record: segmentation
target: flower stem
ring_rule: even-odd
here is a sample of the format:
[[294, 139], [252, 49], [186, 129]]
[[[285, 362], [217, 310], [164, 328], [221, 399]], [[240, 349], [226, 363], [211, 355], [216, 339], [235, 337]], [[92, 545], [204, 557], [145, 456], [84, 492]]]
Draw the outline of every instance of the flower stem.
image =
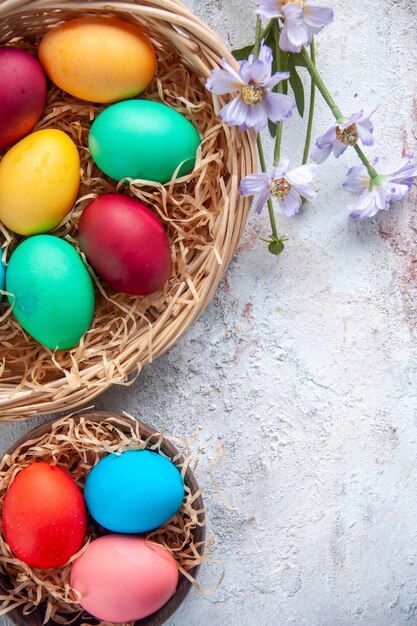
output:
[[[279, 27], [278, 20], [275, 20], [274, 25], [274, 40], [275, 54], [277, 66], [277, 71], [284, 71], [285, 68], [283, 66], [285, 63], [284, 57], [281, 51], [279, 44], [280, 29]], [[273, 163], [274, 167], [277, 166], [280, 160], [281, 147], [283, 128], [283, 124], [281, 121], [277, 126], [276, 132], [274, 152], [274, 161]], [[283, 80], [278, 85], [278, 93], [283, 93]]]
[[326, 87], [317, 69], [315, 64], [311, 58], [305, 46], [303, 46], [301, 52], [307, 68], [315, 84], [321, 93], [324, 99], [328, 105], [337, 121], [343, 119], [343, 116], [341, 111], [336, 104], [330, 93]]
[[261, 46], [262, 32], [262, 22], [261, 18], [258, 14], [257, 16], [256, 23], [256, 27], [255, 42], [254, 51], [253, 51], [255, 59], [258, 59], [260, 51]]
[[[272, 200], [270, 198], [267, 203], [269, 214], [271, 224], [272, 234], [275, 239], [279, 239], [278, 234], [275, 217]], [[262, 171], [267, 172], [265, 159], [261, 137], [259, 132], [257, 135], [257, 144], [260, 162]]]
[[[340, 121], [344, 118], [341, 111], [334, 101], [334, 100], [326, 87], [316, 67], [316, 66], [305, 47], [303, 45], [301, 52], [307, 68], [318, 89], [331, 110], [337, 122]], [[365, 155], [357, 143], [354, 147], [360, 159], [367, 169], [371, 179], [376, 178], [378, 174]]]
[[357, 143], [354, 147], [354, 148], [358, 155], [360, 159], [367, 169], [369, 174], [372, 180], [378, 176], [378, 173], [368, 160], [362, 150], [358, 144]]
[[[316, 87], [313, 79], [311, 76], [311, 86], [310, 95], [309, 114], [306, 135], [302, 164], [306, 164], [308, 159], [310, 149], [312, 129], [313, 119], [314, 119], [315, 99]], [[310, 53], [312, 62], [315, 66], [316, 61], [315, 48], [314, 37], [313, 37], [310, 48]]]

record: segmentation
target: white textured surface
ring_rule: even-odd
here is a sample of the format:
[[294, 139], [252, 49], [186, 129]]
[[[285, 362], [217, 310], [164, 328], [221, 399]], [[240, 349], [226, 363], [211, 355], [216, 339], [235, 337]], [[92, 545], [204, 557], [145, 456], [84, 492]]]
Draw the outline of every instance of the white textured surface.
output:
[[[279, 260], [267, 254], [258, 237], [269, 232], [267, 214], [251, 218], [235, 258], [206, 313], [169, 353], [147, 368], [132, 388], [114, 388], [99, 398], [96, 408], [130, 412], [176, 436], [189, 436], [198, 424], [202, 429], [195, 449], [203, 459], [198, 478], [204, 486], [211, 531], [216, 537], [214, 556], [224, 563], [226, 576], [218, 592], [205, 598], [193, 592], [169, 624], [173, 626], [333, 625], [399, 626], [417, 623], [417, 413], [416, 380], [417, 228], [414, 192], [390, 213], [366, 224], [348, 224], [346, 205], [352, 198], [340, 188], [347, 166], [356, 162], [354, 152], [322, 165], [317, 183], [318, 199], [293, 220], [280, 220], [280, 228], [292, 237]], [[318, 38], [319, 67], [345, 113], [379, 101], [382, 107], [375, 115], [377, 146], [372, 152], [399, 159], [403, 150], [415, 149], [416, 110], [416, 5], [414, 0], [335, 0], [335, 23]], [[188, 0], [188, 5], [233, 47], [249, 43], [253, 26], [253, 0]], [[228, 454], [214, 472], [217, 483], [238, 512], [229, 512], [219, 501], [203, 468], [220, 442], [224, 442]], [[303, 137], [298, 122], [286, 124], [283, 152], [297, 161], [302, 153]], [[2, 450], [37, 421], [15, 426], [2, 426]], [[315, 132], [324, 128], [332, 118], [319, 97]], [[215, 575], [208, 565], [201, 571], [200, 582], [209, 587]]]

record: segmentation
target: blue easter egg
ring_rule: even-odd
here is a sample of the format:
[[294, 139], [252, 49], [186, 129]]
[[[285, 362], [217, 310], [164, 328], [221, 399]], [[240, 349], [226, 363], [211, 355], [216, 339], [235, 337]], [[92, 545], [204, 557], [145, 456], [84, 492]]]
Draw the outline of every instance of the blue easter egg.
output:
[[92, 517], [102, 526], [111, 531], [121, 533], [137, 533], [146, 532], [164, 524], [179, 510], [184, 498], [184, 484], [180, 473], [173, 463], [158, 453], [146, 450], [130, 450], [118, 455], [112, 454], [105, 457], [91, 470], [86, 480], [84, 495], [87, 507]]

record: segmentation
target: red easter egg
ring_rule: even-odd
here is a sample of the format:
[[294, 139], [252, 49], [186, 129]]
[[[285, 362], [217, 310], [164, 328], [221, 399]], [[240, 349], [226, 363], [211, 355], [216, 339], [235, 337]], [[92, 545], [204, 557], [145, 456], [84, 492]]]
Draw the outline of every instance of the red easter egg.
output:
[[46, 463], [41, 462], [32, 464], [19, 472], [8, 489], [4, 501], [2, 513], [2, 530], [7, 543], [15, 556], [30, 566], [45, 569], [54, 568], [65, 564], [82, 546], [87, 531], [87, 516], [83, 496], [72, 478], [61, 469]]
[[47, 93], [47, 81], [40, 63], [30, 54], [23, 50], [11, 47], [0, 47], [0, 151], [14, 143], [29, 133], [40, 118], [46, 101]]
[[146, 295], [161, 289], [170, 276], [171, 268], [171, 258], [169, 241], [161, 223], [151, 210], [139, 201], [120, 194], [106, 194], [92, 201], [83, 211], [79, 225], [79, 240], [81, 249], [96, 272], [107, 284], [121, 292], [138, 295]]

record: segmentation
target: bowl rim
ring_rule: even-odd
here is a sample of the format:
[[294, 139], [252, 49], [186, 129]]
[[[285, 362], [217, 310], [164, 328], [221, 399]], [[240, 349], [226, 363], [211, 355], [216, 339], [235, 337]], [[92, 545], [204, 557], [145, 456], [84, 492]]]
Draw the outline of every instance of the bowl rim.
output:
[[[133, 422], [138, 422], [141, 435], [146, 439], [150, 438], [151, 442], [154, 435], [157, 440], [162, 435], [160, 450], [170, 458], [180, 454], [179, 450], [157, 429], [139, 419], [111, 412], [101, 411], [88, 411], [55, 417], [31, 429], [8, 448], [2, 458], [13, 453], [16, 449], [29, 441], [50, 431], [53, 424], [64, 419], [72, 419], [78, 424], [81, 420], [99, 422], [118, 420], [117, 426], [124, 430], [120, 422], [125, 422], [126, 428]], [[167, 619], [173, 615], [185, 599], [193, 586], [192, 582], [180, 572], [177, 588], [175, 593], [166, 604], [153, 614], [134, 622], [134, 626], [160, 626], [165, 623]], [[26, 616], [22, 614], [22, 606], [9, 611], [4, 617], [17, 626], [42, 626], [43, 620], [39, 607]], [[206, 526], [196, 526], [194, 534], [196, 542], [201, 544], [198, 551], [202, 557], [205, 549], [206, 531]], [[193, 494], [200, 489], [192, 469], [188, 465], [184, 478], [184, 482], [190, 489]], [[85, 618], [83, 616], [72, 623], [76, 625], [101, 624], [101, 622], [91, 616]], [[202, 494], [195, 499], [197, 510], [204, 509]], [[190, 575], [195, 578], [200, 568], [200, 564], [188, 571]], [[49, 620], [47, 624], [58, 625], [54, 620]], [[178, 461], [184, 460], [182, 454]], [[0, 578], [0, 587], [4, 586]]]

